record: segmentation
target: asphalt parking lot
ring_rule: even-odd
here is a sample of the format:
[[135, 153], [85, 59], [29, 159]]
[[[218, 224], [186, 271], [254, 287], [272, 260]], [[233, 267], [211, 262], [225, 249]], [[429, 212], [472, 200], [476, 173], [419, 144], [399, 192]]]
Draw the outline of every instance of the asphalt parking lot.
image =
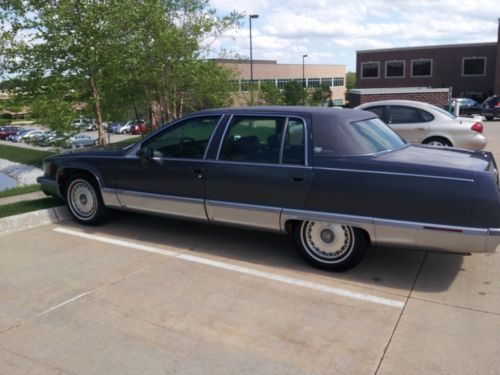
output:
[[[404, 374], [499, 374], [500, 363], [500, 253], [463, 256], [402, 249], [376, 248], [371, 250], [361, 264], [349, 272], [337, 274], [317, 270], [304, 263], [287, 237], [270, 233], [244, 230], [128, 213], [118, 213], [105, 225], [90, 228], [67, 222], [0, 236], [0, 373], [13, 374]], [[499, 120], [485, 123], [490, 149], [500, 162], [500, 124]]]

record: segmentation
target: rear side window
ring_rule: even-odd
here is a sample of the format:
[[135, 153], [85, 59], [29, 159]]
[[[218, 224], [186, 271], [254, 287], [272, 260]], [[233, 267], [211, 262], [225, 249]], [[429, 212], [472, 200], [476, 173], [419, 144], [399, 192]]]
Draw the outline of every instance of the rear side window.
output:
[[300, 119], [282, 117], [248, 116], [235, 116], [227, 129], [219, 157], [220, 160], [234, 161], [255, 163], [276, 164], [282, 163], [287, 164], [296, 164], [301, 165], [305, 163], [305, 123]]
[[401, 106], [390, 106], [389, 124], [408, 124], [425, 122], [425, 121], [422, 115], [422, 111], [416, 108]]

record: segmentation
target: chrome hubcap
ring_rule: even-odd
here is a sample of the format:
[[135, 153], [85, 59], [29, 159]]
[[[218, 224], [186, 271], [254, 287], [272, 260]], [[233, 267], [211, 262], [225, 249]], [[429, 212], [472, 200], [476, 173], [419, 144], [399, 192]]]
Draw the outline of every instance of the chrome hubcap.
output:
[[81, 180], [76, 180], [69, 186], [69, 193], [68, 200], [70, 204], [70, 208], [75, 215], [84, 220], [92, 217], [95, 213], [97, 209], [97, 199], [95, 191], [93, 187], [87, 181]]
[[301, 239], [304, 247], [311, 256], [321, 261], [334, 262], [340, 261], [350, 254], [354, 247], [354, 234], [353, 230], [350, 226], [325, 222], [315, 222], [311, 221], [303, 224], [301, 232]]

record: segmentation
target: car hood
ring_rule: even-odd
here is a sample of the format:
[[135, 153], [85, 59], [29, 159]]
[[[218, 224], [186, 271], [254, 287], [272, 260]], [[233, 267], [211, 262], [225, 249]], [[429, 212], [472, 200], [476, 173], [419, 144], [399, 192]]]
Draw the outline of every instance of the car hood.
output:
[[54, 156], [82, 156], [86, 157], [119, 156], [124, 155], [125, 151], [123, 147], [111, 145], [104, 146], [99, 146], [87, 148], [79, 149], [75, 149], [67, 150], [59, 154]]
[[460, 149], [415, 145], [376, 156], [375, 161], [393, 164], [403, 164], [409, 167], [417, 169], [424, 168], [429, 168], [438, 170], [443, 168], [450, 169], [473, 171], [484, 171], [488, 169], [491, 163], [494, 163], [493, 155], [489, 152], [481, 151], [472, 151]]

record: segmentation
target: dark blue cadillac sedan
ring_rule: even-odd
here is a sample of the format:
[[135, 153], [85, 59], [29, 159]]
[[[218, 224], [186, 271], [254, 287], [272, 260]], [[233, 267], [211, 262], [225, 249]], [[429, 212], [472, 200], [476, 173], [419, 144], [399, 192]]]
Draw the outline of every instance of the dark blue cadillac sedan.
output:
[[75, 220], [84, 224], [97, 224], [104, 219], [109, 208], [138, 211], [283, 232], [293, 235], [300, 253], [313, 265], [337, 271], [351, 268], [359, 262], [370, 244], [406, 246], [462, 253], [495, 251], [500, 242], [500, 205], [497, 167], [492, 153], [409, 145], [372, 113], [358, 110], [299, 107], [252, 107], [208, 110], [195, 113], [165, 126], [136, 144], [117, 150], [87, 150], [51, 156], [44, 161], [44, 176], [38, 179], [44, 192], [64, 198]]

